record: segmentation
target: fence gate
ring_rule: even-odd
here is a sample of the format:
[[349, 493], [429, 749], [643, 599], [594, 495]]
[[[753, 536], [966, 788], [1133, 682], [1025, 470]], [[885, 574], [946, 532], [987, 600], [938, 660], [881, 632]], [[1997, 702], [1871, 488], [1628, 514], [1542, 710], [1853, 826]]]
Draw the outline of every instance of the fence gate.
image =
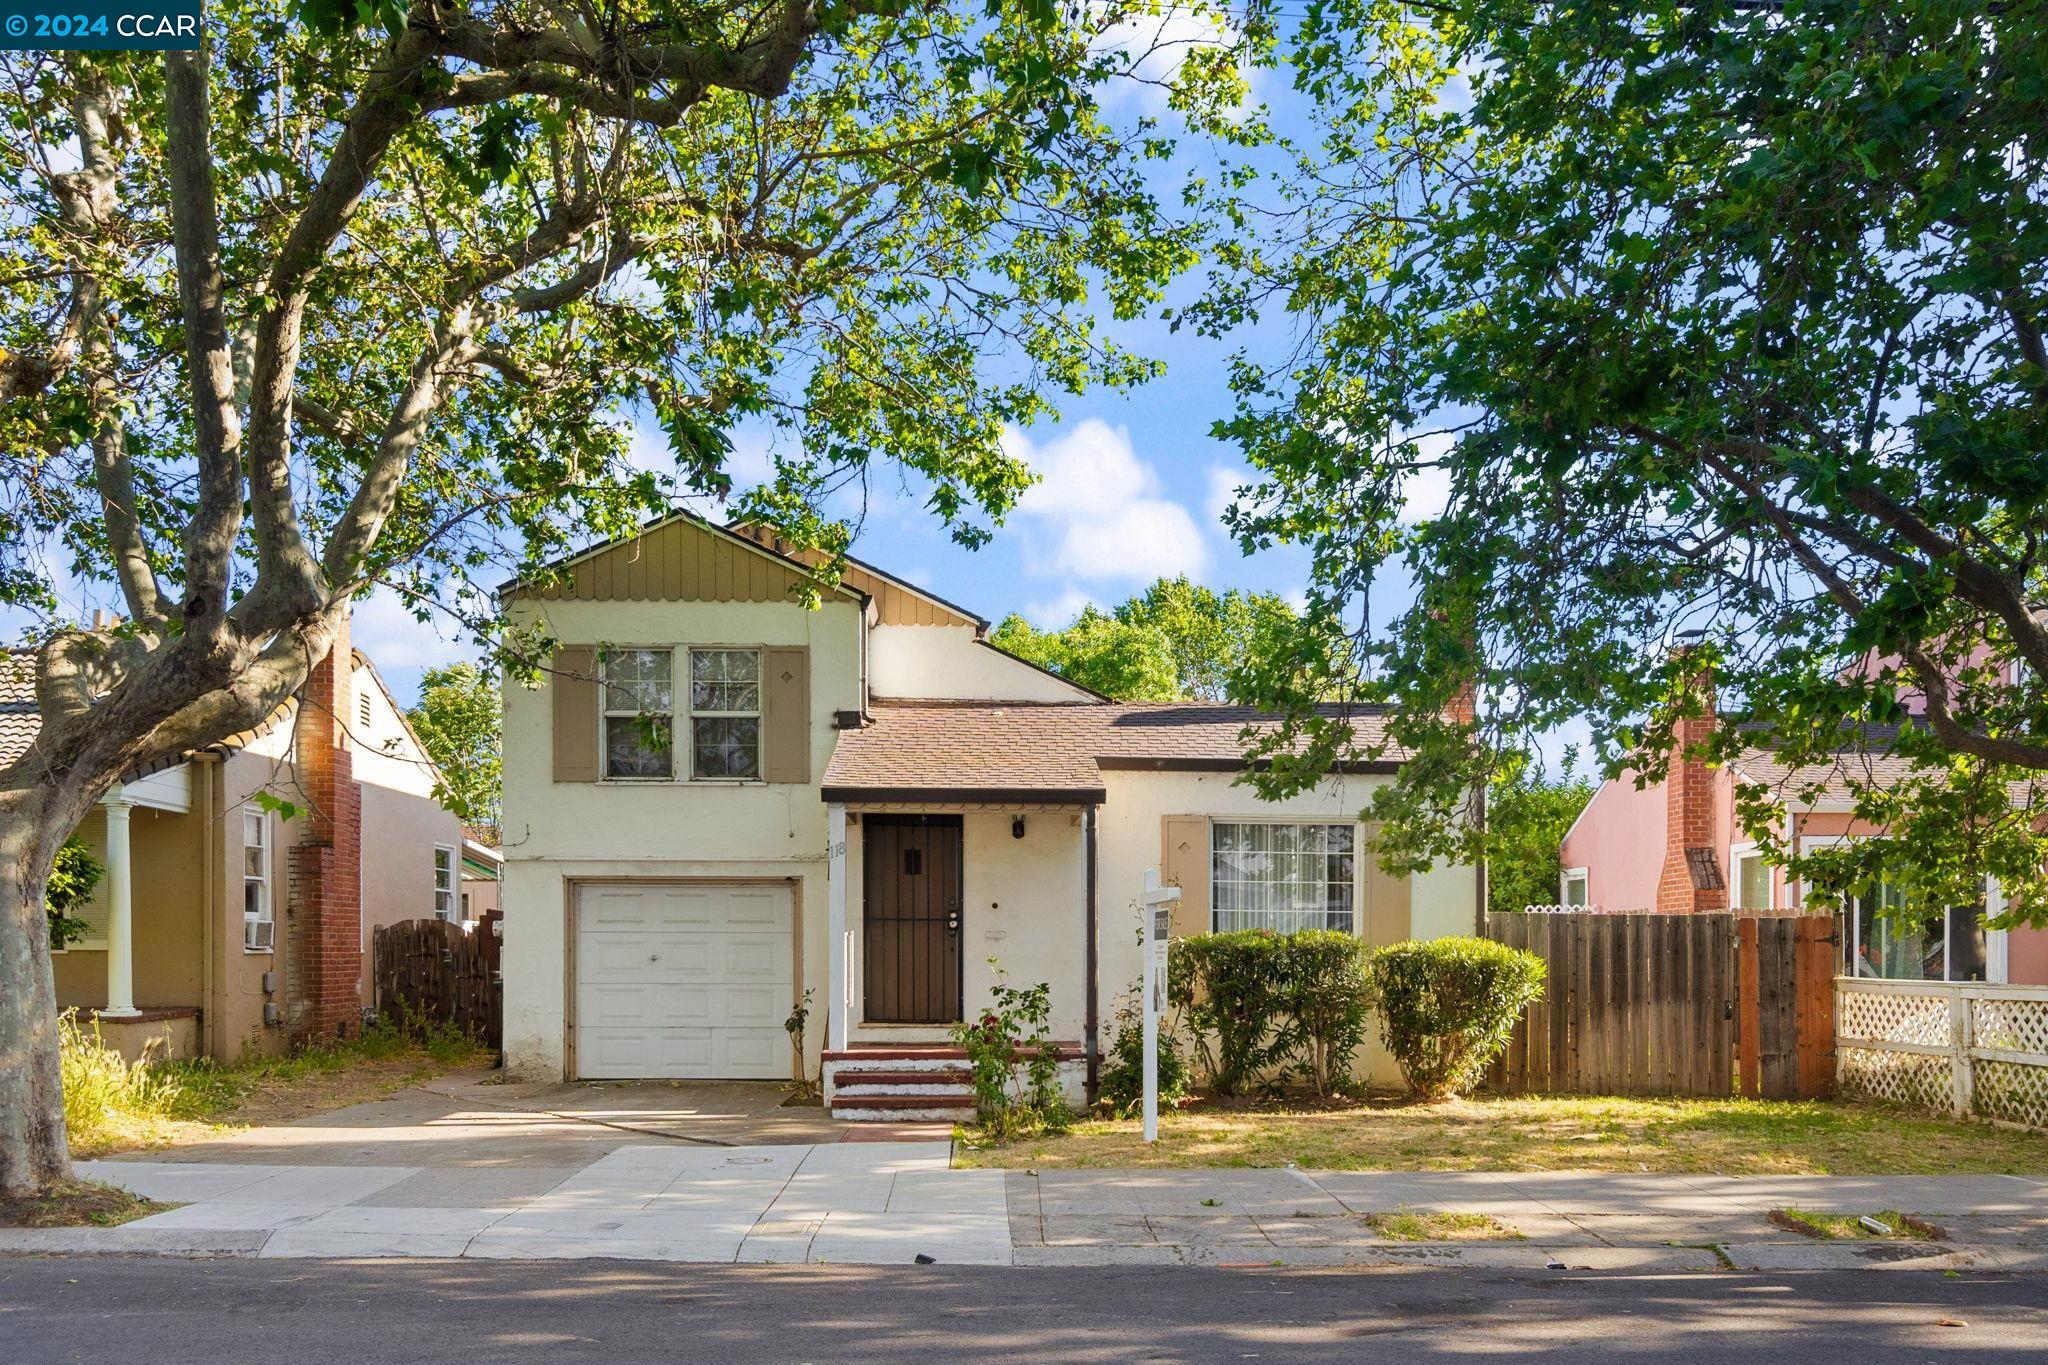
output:
[[460, 925], [437, 919], [421, 919], [376, 926], [373, 936], [373, 985], [375, 1005], [380, 1015], [420, 1019], [429, 1024], [451, 1023], [492, 1048], [502, 1047], [501, 987], [497, 977], [497, 939], [488, 923], [466, 933]]
[[1715, 914], [1532, 914], [1495, 912], [1488, 915], [1488, 937], [1542, 957], [1550, 969], [1545, 994], [1526, 1011], [1490, 1077], [1494, 1088], [1509, 1092], [1719, 1096], [1801, 1097], [1825, 1094], [1833, 1076], [1832, 922], [1828, 917]]

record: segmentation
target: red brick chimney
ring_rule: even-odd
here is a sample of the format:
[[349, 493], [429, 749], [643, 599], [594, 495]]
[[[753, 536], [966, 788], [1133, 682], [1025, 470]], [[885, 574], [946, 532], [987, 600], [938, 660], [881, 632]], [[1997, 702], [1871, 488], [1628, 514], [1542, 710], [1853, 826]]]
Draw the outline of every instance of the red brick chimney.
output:
[[1701, 757], [1717, 726], [1715, 689], [1711, 672], [1702, 665], [1690, 678], [1691, 703], [1698, 713], [1680, 718], [1674, 727], [1673, 752], [1667, 778], [1667, 848], [1658, 883], [1656, 910], [1661, 913], [1701, 913], [1727, 910], [1730, 900], [1715, 828], [1716, 773]]
[[346, 729], [352, 712], [353, 655], [348, 624], [345, 619], [324, 659], [315, 665], [301, 690], [295, 724], [296, 781], [308, 809], [290, 857], [288, 948], [289, 1023], [295, 1042], [354, 1034], [361, 1024], [360, 789], [353, 776]]

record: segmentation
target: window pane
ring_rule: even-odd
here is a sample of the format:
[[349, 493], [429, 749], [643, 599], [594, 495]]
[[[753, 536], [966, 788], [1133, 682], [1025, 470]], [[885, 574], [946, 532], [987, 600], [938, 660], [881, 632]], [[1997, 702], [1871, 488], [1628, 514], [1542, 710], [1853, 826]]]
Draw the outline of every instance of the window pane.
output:
[[1865, 897], [1857, 903], [1857, 960], [1853, 965], [1856, 976], [1911, 980], [1943, 980], [1944, 972], [1943, 916], [1940, 911], [1903, 918], [1896, 892], [1885, 886], [1878, 897]]
[[605, 721], [607, 774], [616, 777], [668, 777], [672, 772], [671, 729], [665, 722], [649, 720], [643, 717], [608, 717]]
[[1738, 859], [1739, 908], [1762, 910], [1770, 908], [1771, 886], [1771, 874], [1769, 866], [1760, 855], [1747, 854]]
[[670, 653], [659, 650], [636, 650], [624, 652], [607, 660], [605, 664], [605, 710], [628, 712], [640, 711], [667, 714], [673, 709]]
[[245, 917], [260, 919], [265, 917], [267, 912], [267, 888], [261, 881], [245, 880]]
[[693, 711], [758, 713], [760, 708], [758, 656], [755, 651], [732, 650], [698, 650], [691, 654], [691, 707]]
[[1988, 945], [1981, 906], [1958, 908], [1950, 911], [1947, 920], [1948, 933], [1947, 954], [1950, 981], [1988, 981]]
[[264, 873], [264, 854], [261, 848], [245, 847], [245, 875], [261, 877]]
[[1211, 911], [1214, 930], [1266, 929], [1277, 932], [1328, 928], [1348, 932], [1354, 928], [1355, 865], [1353, 828], [1349, 825], [1216, 822], [1212, 826]]
[[244, 811], [244, 845], [260, 847], [263, 843], [266, 831], [262, 814]]
[[751, 718], [700, 718], [693, 721], [694, 775], [700, 778], [753, 778], [758, 777], [759, 721]]

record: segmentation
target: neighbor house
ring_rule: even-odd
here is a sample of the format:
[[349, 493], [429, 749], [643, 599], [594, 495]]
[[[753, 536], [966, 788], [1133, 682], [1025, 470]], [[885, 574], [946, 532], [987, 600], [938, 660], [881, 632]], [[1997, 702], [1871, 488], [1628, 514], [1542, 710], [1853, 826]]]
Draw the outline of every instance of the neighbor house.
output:
[[[1374, 944], [1474, 931], [1481, 912], [1481, 878], [1466, 865], [1395, 878], [1362, 856], [1358, 815], [1393, 764], [1348, 765], [1305, 794], [1269, 803], [1242, 784], [1241, 729], [1257, 716], [1224, 704], [1116, 704], [991, 646], [985, 619], [912, 583], [856, 561], [814, 607], [798, 600], [806, 568], [766, 538], [679, 514], [557, 565], [567, 580], [505, 589], [508, 616], [561, 642], [541, 687], [507, 686], [504, 743], [505, 1052], [514, 1070], [553, 1078], [790, 1077], [793, 1063], [785, 1019], [809, 1000], [804, 1066], [816, 1075], [822, 1053], [835, 1112], [854, 1118], [926, 1112], [938, 1086], [898, 1083], [907, 1070], [942, 1065], [951, 1027], [984, 1007], [996, 982], [1051, 985], [1053, 1036], [1081, 1059], [1140, 972], [1138, 893], [1150, 867], [1183, 887], [1174, 930], [1338, 928]], [[1071, 1066], [1078, 1090], [1093, 1060]]]
[[466, 925], [474, 925], [501, 909], [500, 885], [503, 859], [496, 845], [498, 836], [495, 827], [471, 826], [464, 827], [460, 859], [460, 881], [459, 920]]
[[[297, 1042], [357, 1033], [371, 999], [366, 950], [375, 925], [404, 919], [457, 916], [461, 822], [433, 800], [435, 769], [367, 657], [351, 649], [345, 633], [302, 690], [260, 726], [174, 760], [130, 773], [106, 795], [76, 833], [106, 870], [89, 905], [73, 913], [87, 924], [86, 936], [52, 955], [57, 997], [131, 1057], [158, 1038], [171, 1054], [233, 1059], [248, 1051], [280, 1051]], [[11, 762], [31, 748], [40, 730], [28, 660], [18, 655], [0, 661], [0, 763]]]
[[[1560, 851], [1560, 902], [1573, 907], [1670, 912], [1742, 910], [1787, 911], [1801, 908], [1801, 889], [1751, 841], [1735, 820], [1735, 788], [1738, 775], [1776, 794], [1778, 828], [1803, 851], [1843, 840], [1882, 837], [1883, 830], [1855, 817], [1851, 782], [1879, 785], [1906, 772], [1906, 760], [1885, 754], [1892, 731], [1870, 726], [1848, 737], [1830, 765], [1790, 767], [1765, 748], [1751, 748], [1729, 767], [1711, 766], [1694, 757], [1718, 723], [1710, 703], [1704, 715], [1681, 722], [1667, 781], [1639, 786], [1634, 772], [1603, 783], [1566, 833]], [[1910, 928], [1881, 911], [1886, 892], [1860, 901], [1843, 918], [1842, 967], [1845, 973], [1872, 977], [2026, 984], [2048, 984], [2048, 932], [2033, 929], [1993, 930], [1983, 923], [2004, 909], [1995, 881], [1980, 905], [1953, 908]]]

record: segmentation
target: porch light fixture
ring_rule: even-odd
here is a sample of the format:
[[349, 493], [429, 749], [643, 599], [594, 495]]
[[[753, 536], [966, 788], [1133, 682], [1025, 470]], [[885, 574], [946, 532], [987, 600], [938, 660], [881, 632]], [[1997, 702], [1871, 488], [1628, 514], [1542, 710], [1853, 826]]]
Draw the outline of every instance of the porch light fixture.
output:
[[1026, 823], [1024, 815], [1015, 815], [1011, 827], [1012, 838], [1021, 840], [1025, 834]]

